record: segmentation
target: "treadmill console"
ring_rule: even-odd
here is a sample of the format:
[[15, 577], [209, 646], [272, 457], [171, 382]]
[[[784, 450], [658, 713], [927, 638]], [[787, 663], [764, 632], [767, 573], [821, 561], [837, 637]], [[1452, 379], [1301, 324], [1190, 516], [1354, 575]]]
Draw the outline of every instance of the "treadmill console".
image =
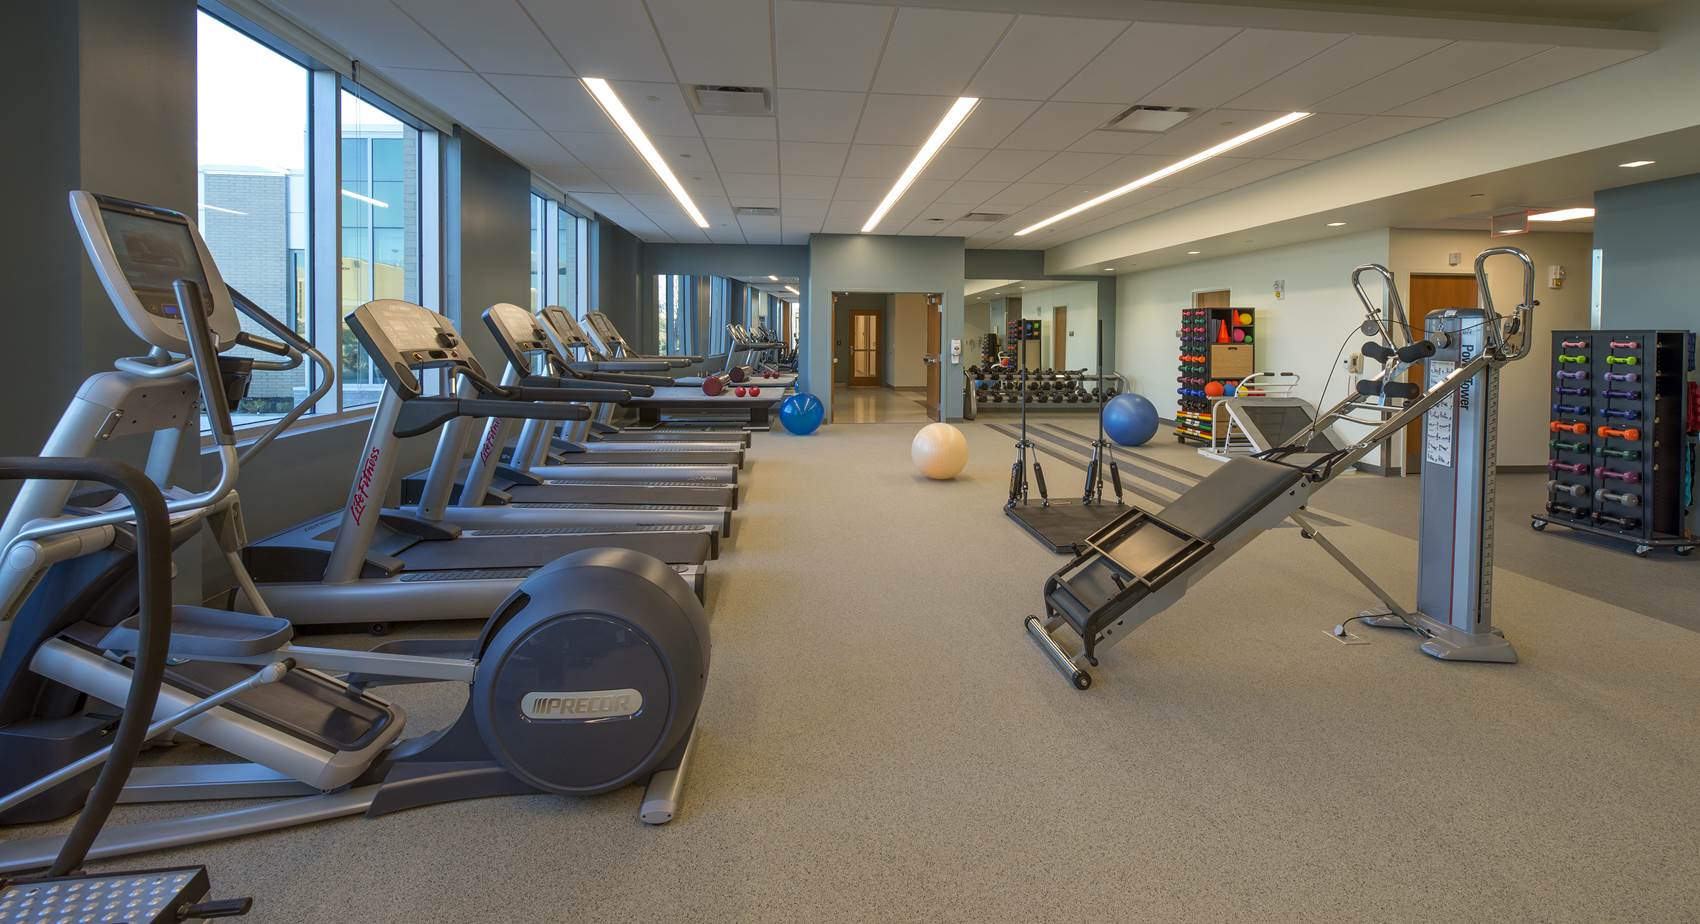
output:
[[480, 376], [484, 375], [471, 350], [447, 318], [429, 309], [402, 300], [382, 299], [369, 302], [348, 314], [345, 320], [390, 386], [406, 400], [420, 396], [423, 387], [416, 372], [423, 369], [453, 367], [468, 369]]
[[550, 354], [553, 350], [553, 345], [535, 317], [527, 310], [511, 303], [499, 303], [487, 308], [483, 315], [485, 321], [510, 364], [516, 369], [526, 369], [531, 367], [531, 356], [537, 354]]

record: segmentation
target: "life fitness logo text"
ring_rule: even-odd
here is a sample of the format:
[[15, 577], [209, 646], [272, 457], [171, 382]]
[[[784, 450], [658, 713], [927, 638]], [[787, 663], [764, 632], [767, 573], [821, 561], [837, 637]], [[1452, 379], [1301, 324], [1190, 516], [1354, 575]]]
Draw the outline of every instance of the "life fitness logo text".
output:
[[487, 462], [492, 452], [499, 441], [503, 423], [498, 419], [492, 422], [479, 454], [480, 463]]
[[382, 450], [374, 448], [367, 457], [362, 466], [349, 507], [356, 524], [360, 523], [367, 506], [368, 496], [373, 480], [377, 464]]

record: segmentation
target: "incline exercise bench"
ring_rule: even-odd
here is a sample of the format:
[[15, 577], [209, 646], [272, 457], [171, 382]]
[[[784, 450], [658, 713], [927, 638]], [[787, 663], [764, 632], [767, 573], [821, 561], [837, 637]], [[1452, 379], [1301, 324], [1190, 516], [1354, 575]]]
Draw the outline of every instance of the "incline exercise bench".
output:
[[[1289, 519], [1374, 594], [1383, 606], [1357, 615], [1369, 625], [1409, 629], [1424, 639], [1421, 650], [1438, 659], [1513, 663], [1517, 654], [1491, 622], [1491, 582], [1498, 383], [1499, 368], [1528, 354], [1531, 343], [1535, 269], [1530, 257], [1516, 248], [1483, 250], [1474, 264], [1483, 307], [1430, 312], [1422, 340], [1413, 340], [1389, 270], [1376, 264], [1356, 268], [1351, 279], [1368, 315], [1363, 331], [1378, 338], [1363, 345], [1364, 357], [1380, 362], [1379, 373], [1360, 380], [1352, 393], [1282, 444], [1252, 456], [1234, 457], [1158, 513], [1134, 507], [1087, 539], [1082, 552], [1047, 579], [1044, 589], [1045, 615], [1025, 618], [1026, 631], [1078, 690], [1090, 688], [1091, 676], [1078, 662], [1096, 666], [1101, 652], [1179, 599], [1194, 584], [1261, 533]], [[1422, 499], [1416, 609], [1407, 611], [1315, 527], [1303, 511], [1311, 495], [1395, 433], [1424, 417]], [[1489, 256], [1514, 255], [1524, 264], [1523, 302], [1508, 317], [1495, 313], [1484, 265]], [[1342, 448], [1316, 452], [1312, 438], [1340, 421], [1368, 426], [1369, 432]], [[1385, 279], [1388, 308], [1385, 316], [1358, 283], [1358, 275], [1373, 270]], [[1080, 653], [1070, 653], [1054, 637], [1065, 625], [1082, 640]], [[1406, 368], [1424, 363], [1424, 385], [1399, 381]], [[1343, 623], [1332, 630], [1335, 637], [1348, 638]]]

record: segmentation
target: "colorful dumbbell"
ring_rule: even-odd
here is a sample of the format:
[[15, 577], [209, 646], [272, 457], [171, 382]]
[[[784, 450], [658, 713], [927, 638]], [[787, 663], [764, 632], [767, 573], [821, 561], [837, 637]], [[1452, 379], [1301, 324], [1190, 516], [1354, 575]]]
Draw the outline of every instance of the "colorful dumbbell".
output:
[[1576, 386], [1556, 386], [1553, 391], [1558, 394], [1565, 395], [1586, 396], [1590, 394], [1590, 390], [1588, 387]]
[[1589, 361], [1588, 356], [1584, 354], [1565, 354], [1561, 353], [1555, 357], [1556, 361], [1561, 364], [1587, 364]]
[[1588, 424], [1581, 422], [1550, 421], [1548, 429], [1552, 432], [1567, 432], [1579, 435], [1585, 435], [1588, 431]]
[[1590, 344], [1585, 340], [1565, 340], [1560, 342], [1561, 347], [1568, 348], [1585, 348]]
[[1617, 458], [1629, 461], [1636, 461], [1640, 459], [1642, 451], [1634, 449], [1620, 449], [1604, 447], [1595, 449], [1595, 453], [1603, 457]]
[[1594, 470], [1597, 477], [1608, 480], [1617, 480], [1632, 484], [1638, 483], [1642, 480], [1639, 472], [1610, 469], [1604, 466], [1600, 466]]
[[1638, 428], [1615, 428], [1604, 425], [1596, 427], [1596, 436], [1622, 439], [1630, 441], [1640, 441], [1641, 434]]
[[1587, 463], [1568, 463], [1555, 460], [1549, 460], [1548, 465], [1549, 471], [1560, 471], [1575, 474], [1583, 474], [1587, 473], [1590, 467]]
[[1626, 420], [1639, 420], [1641, 415], [1639, 409], [1625, 409], [1603, 408], [1599, 410], [1599, 414], [1605, 417]]
[[1598, 500], [1615, 503], [1629, 507], [1638, 507], [1641, 502], [1639, 495], [1623, 492], [1614, 492], [1603, 488], [1595, 491], [1595, 496]]
[[1640, 400], [1642, 393], [1637, 390], [1605, 389], [1600, 393], [1603, 398], [1614, 399]]
[[1639, 364], [1639, 358], [1635, 356], [1620, 356], [1613, 355], [1605, 357], [1608, 364], [1617, 364], [1634, 366]]
[[1624, 530], [1634, 530], [1639, 528], [1640, 522], [1637, 518], [1620, 516], [1603, 513], [1594, 513], [1593, 518], [1597, 521], [1615, 525]]
[[1603, 377], [1607, 382], [1619, 382], [1634, 383], [1639, 381], [1641, 376], [1636, 372], [1606, 372]]
[[1637, 340], [1627, 340], [1625, 341], [1613, 340], [1609, 342], [1609, 346], [1614, 349], [1641, 349], [1641, 342]]
[[1576, 452], [1586, 452], [1590, 446], [1586, 443], [1574, 441], [1567, 441], [1557, 438], [1550, 440], [1549, 445], [1553, 450]]
[[1555, 372], [1555, 377], [1560, 379], [1575, 380], [1587, 380], [1589, 377], [1589, 370], [1584, 370], [1562, 371]]
[[1589, 412], [1589, 408], [1585, 406], [1560, 403], [1556, 403], [1551, 406], [1555, 413], [1579, 415], [1585, 415]]
[[1566, 483], [1556, 480], [1548, 480], [1547, 484], [1548, 490], [1558, 494], [1564, 494], [1574, 497], [1580, 497], [1587, 494], [1588, 490], [1586, 485]]

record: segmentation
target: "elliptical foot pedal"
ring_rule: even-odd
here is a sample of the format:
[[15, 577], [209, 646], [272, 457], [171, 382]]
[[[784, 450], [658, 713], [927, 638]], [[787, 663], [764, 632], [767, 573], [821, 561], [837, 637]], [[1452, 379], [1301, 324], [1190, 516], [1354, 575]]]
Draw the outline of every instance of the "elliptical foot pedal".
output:
[[0, 924], [62, 920], [108, 924], [162, 924], [246, 915], [251, 907], [251, 899], [206, 901], [211, 882], [204, 865], [177, 868], [81, 875], [23, 881], [0, 881]]

